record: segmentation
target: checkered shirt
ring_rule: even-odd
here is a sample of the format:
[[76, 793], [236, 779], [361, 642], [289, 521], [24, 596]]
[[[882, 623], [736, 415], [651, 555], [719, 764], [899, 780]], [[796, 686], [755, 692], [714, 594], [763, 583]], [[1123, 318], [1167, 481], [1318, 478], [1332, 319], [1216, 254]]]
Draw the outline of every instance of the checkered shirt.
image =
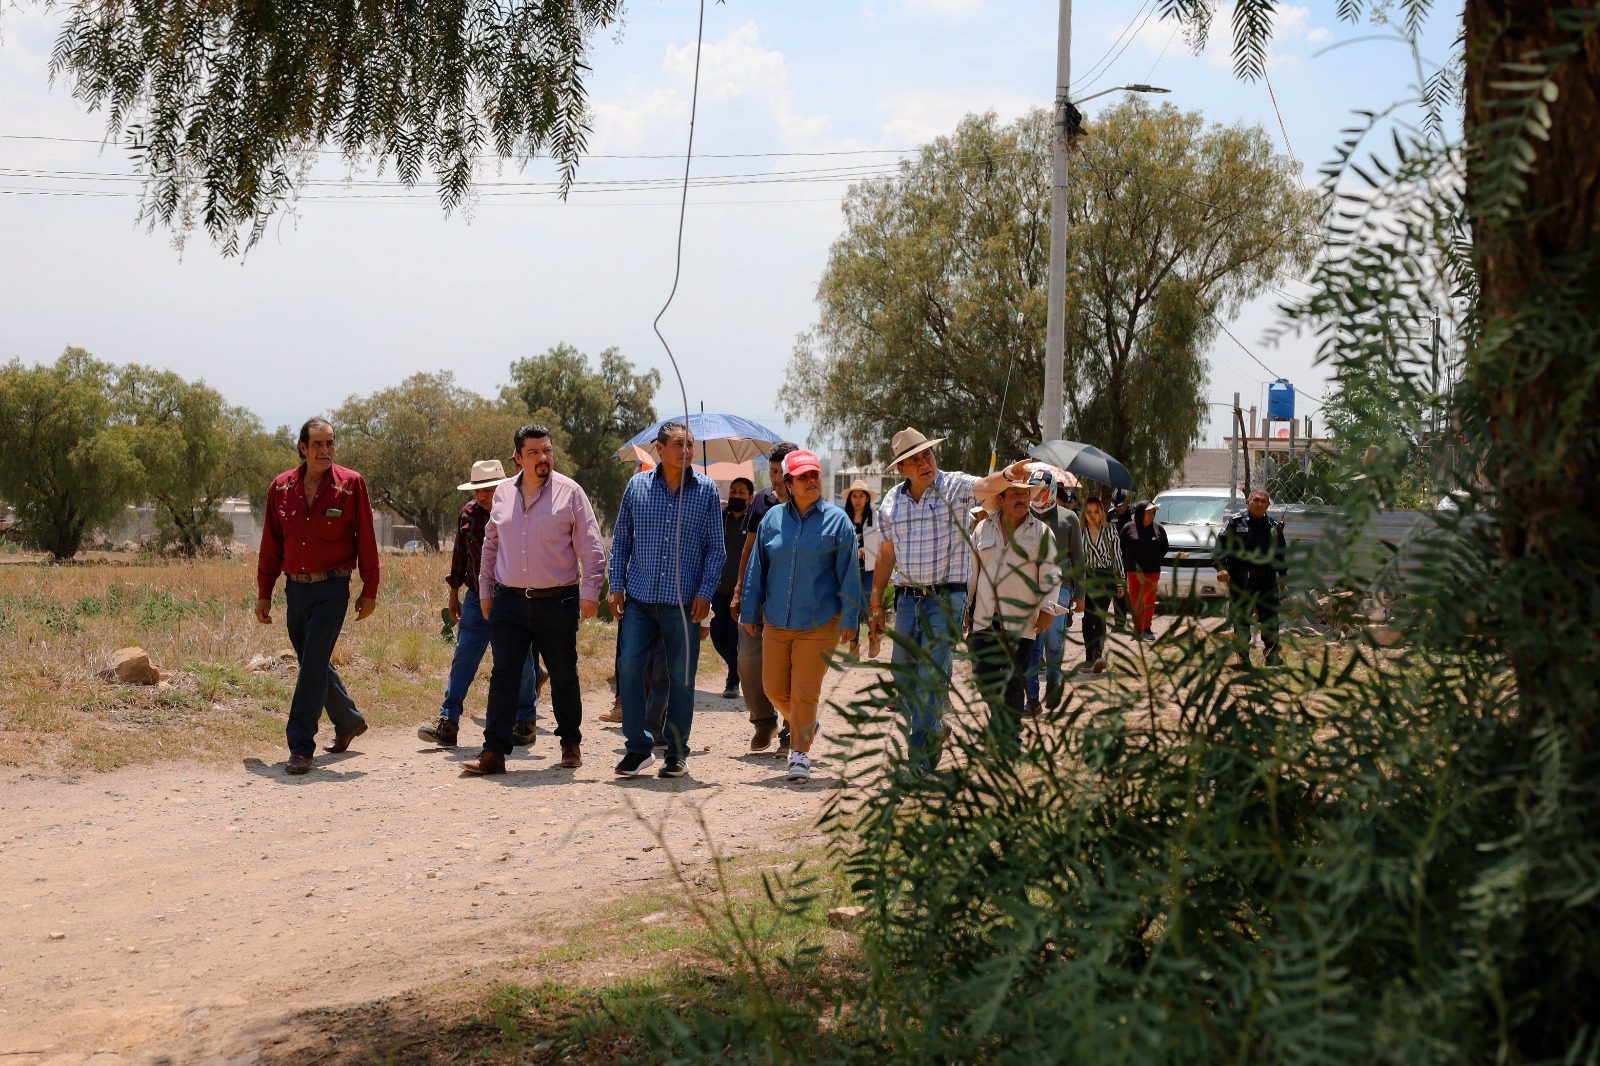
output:
[[898, 484], [886, 494], [877, 515], [883, 538], [894, 546], [897, 584], [924, 585], [968, 582], [972, 555], [968, 542], [971, 529], [970, 510], [975, 504], [973, 489], [979, 478], [962, 472], [940, 470], [920, 502], [912, 499], [906, 482]]
[[[726, 556], [720, 499], [716, 482], [690, 469], [677, 494], [668, 491], [664, 476], [658, 468], [632, 476], [625, 489], [613, 531], [609, 568], [610, 587], [641, 603], [687, 605], [695, 598], [712, 599], [721, 576]], [[682, 529], [679, 535], [680, 500]]]

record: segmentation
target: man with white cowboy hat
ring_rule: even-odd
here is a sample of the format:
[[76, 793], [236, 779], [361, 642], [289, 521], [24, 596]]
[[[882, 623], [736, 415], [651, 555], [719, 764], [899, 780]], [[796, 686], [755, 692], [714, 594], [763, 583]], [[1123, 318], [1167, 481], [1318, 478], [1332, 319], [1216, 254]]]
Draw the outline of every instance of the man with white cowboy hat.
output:
[[972, 554], [969, 541], [975, 494], [997, 495], [1004, 488], [1005, 470], [982, 479], [963, 472], [939, 470], [933, 450], [944, 438], [931, 439], [909, 426], [895, 434], [891, 442], [892, 466], [905, 480], [885, 493], [876, 515], [882, 536], [869, 601], [871, 635], [881, 635], [885, 622], [883, 596], [894, 574], [896, 638], [891, 656], [891, 669], [908, 729], [909, 753], [915, 765], [926, 769], [934, 766], [943, 733], [942, 711], [949, 688], [955, 643], [959, 640], [967, 603]]
[[[449, 611], [457, 623], [455, 652], [437, 722], [418, 727], [419, 738], [443, 747], [456, 747], [464, 700], [490, 642], [490, 625], [481, 610], [478, 583], [482, 546], [495, 488], [508, 479], [498, 458], [474, 461], [468, 481], [456, 487], [474, 495], [459, 514], [450, 571], [445, 579], [450, 588]], [[538, 664], [531, 648], [519, 691], [514, 737], [516, 743], [527, 744], [533, 739], [537, 712]]]

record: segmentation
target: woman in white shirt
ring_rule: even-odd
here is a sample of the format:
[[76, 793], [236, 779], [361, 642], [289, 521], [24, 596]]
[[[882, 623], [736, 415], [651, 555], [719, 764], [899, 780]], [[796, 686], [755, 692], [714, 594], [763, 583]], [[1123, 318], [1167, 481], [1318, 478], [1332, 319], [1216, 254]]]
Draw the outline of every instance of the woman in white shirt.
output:
[[[845, 511], [849, 515], [857, 537], [858, 567], [863, 585], [862, 599], [864, 603], [871, 592], [877, 555], [882, 539], [872, 504], [872, 493], [863, 479], [858, 478], [850, 486], [845, 498]], [[868, 658], [875, 658], [880, 650], [881, 636], [869, 635]], [[859, 635], [851, 646], [851, 654], [859, 655]]]

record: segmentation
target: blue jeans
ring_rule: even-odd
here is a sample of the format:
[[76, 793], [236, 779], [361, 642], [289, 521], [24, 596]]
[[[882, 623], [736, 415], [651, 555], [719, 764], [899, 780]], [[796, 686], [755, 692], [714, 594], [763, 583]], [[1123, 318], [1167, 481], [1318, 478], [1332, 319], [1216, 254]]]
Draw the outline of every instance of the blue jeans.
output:
[[312, 756], [322, 712], [325, 708], [338, 736], [356, 732], [364, 721], [330, 659], [340, 633], [349, 602], [349, 577], [310, 583], [287, 582], [286, 587], [288, 634], [300, 665], [285, 731], [290, 754]]
[[958, 591], [940, 592], [922, 597], [898, 593], [895, 608], [895, 633], [890, 668], [908, 730], [909, 754], [915, 763], [930, 767], [935, 760], [942, 737], [942, 713], [949, 690], [954, 648], [960, 634], [968, 596], [964, 588]]
[[[480, 597], [476, 589], [469, 589], [462, 602], [462, 612], [457, 628], [456, 647], [439, 714], [453, 722], [460, 722], [464, 701], [490, 643], [492, 626], [482, 613]], [[517, 699], [516, 722], [535, 722], [537, 715], [537, 689], [538, 661], [530, 647]]]
[[645, 603], [630, 598], [626, 599], [618, 633], [618, 687], [627, 753], [650, 754], [656, 737], [647, 726], [646, 675], [652, 642], [659, 636], [664, 646], [669, 691], [664, 728], [668, 759], [687, 760], [694, 705], [694, 685], [700, 644], [697, 624], [690, 620], [688, 606]]
[[[1056, 616], [1050, 625], [1034, 639], [1024, 670], [1024, 685], [1028, 699], [1038, 700], [1040, 695], [1039, 680], [1042, 665], [1044, 670], [1047, 695], [1059, 691], [1065, 676], [1061, 666], [1065, 644], [1065, 635], [1070, 626], [1071, 612]], [[1071, 589], [1063, 587], [1058, 596], [1058, 603], [1070, 605], [1072, 598]]]

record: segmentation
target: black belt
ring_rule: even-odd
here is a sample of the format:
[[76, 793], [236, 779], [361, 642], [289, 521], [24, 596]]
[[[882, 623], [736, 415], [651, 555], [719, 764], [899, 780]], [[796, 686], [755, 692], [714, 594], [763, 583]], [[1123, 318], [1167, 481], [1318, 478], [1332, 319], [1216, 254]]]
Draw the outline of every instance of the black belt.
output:
[[961, 582], [947, 582], [927, 586], [919, 585], [896, 584], [895, 588], [897, 595], [903, 594], [918, 598], [924, 598], [928, 596], [943, 593], [952, 593], [958, 591], [967, 591], [968, 587], [967, 583]]
[[496, 583], [495, 587], [498, 593], [502, 592], [523, 596], [529, 599], [559, 598], [571, 594], [576, 594], [579, 587], [575, 584], [557, 587], [543, 588], [523, 588], [507, 586]]
[[346, 578], [350, 577], [353, 571], [348, 569], [332, 569], [327, 571], [306, 573], [286, 573], [285, 577], [288, 581], [298, 583], [319, 583], [323, 581]]

